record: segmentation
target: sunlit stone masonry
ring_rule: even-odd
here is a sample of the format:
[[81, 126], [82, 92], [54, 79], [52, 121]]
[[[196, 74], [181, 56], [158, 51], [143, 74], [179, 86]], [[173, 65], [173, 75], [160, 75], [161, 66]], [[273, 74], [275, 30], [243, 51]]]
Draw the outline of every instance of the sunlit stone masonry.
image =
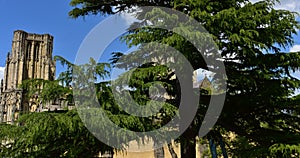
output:
[[18, 30], [14, 32], [12, 44], [12, 48], [11, 52], [7, 54], [4, 76], [4, 80], [1, 81], [0, 94], [0, 122], [4, 122], [11, 123], [17, 119], [20, 112], [31, 112], [35, 111], [39, 105], [33, 98], [29, 100], [24, 99], [24, 95], [23, 91], [19, 87], [23, 80], [34, 79], [55, 80], [55, 64], [52, 58], [53, 42], [53, 36], [46, 34], [34, 34], [25, 32], [25, 31]]

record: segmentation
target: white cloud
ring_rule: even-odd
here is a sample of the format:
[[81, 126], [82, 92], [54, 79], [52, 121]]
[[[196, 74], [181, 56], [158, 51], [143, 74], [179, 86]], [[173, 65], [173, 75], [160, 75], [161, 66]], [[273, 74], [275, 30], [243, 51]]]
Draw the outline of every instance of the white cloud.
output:
[[298, 0], [281, 0], [280, 4], [277, 4], [276, 7], [278, 9], [283, 9], [293, 11], [300, 13], [300, 1]]
[[300, 51], [300, 45], [294, 45], [290, 50], [290, 52], [296, 52]]
[[131, 13], [122, 13], [121, 16], [125, 21], [128, 26], [129, 24], [129, 26], [135, 22], [139, 22], [139, 21], [135, 16], [135, 14]]
[[4, 71], [5, 67], [0, 67], [0, 82], [4, 77]]
[[290, 74], [294, 77], [298, 79], [300, 79], [300, 70], [296, 70], [295, 72], [291, 71], [290, 70]]
[[[300, 71], [299, 70], [293, 73], [291, 73], [292, 76], [298, 79], [300, 79]], [[299, 95], [300, 93], [300, 89], [296, 89], [296, 90], [293, 95], [294, 96]]]
[[300, 94], [300, 90], [298, 89], [297, 89], [292, 96], [296, 96]]
[[197, 81], [200, 81], [201, 80], [206, 76], [211, 79], [211, 78], [216, 74], [210, 71], [205, 70], [200, 68], [200, 69], [195, 70], [197, 74]]
[[[281, 0], [281, 2], [276, 4], [275, 7], [277, 9], [281, 9], [288, 10], [300, 13], [300, 1], [298, 0]], [[262, 0], [249, 0], [253, 3], [254, 3]]]
[[261, 0], [250, 0], [250, 2], [255, 3]]
[[293, 76], [299, 78], [300, 78], [300, 71], [295, 71], [297, 72], [292, 73]]

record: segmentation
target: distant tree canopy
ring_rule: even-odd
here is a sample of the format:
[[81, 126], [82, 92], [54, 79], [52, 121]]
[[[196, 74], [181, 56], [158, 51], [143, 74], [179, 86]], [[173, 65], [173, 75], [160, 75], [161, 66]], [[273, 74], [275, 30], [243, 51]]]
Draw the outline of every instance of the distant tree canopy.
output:
[[72, 109], [72, 111], [57, 113], [45, 112], [37, 113], [33, 113], [22, 115], [18, 121], [19, 126], [6, 124], [0, 124], [0, 138], [1, 142], [0, 147], [0, 156], [3, 157], [74, 157], [93, 157], [101, 153], [113, 152], [112, 148], [102, 143], [87, 130], [76, 111]]
[[[79, 157], [94, 157], [100, 154], [98, 153], [104, 154], [108, 153], [113, 154], [115, 149], [103, 143], [99, 140], [88, 130], [78, 114], [77, 110], [61, 110], [63, 111], [31, 113], [21, 113], [21, 116], [16, 123], [11, 125], [7, 124], [0, 124], [0, 157]], [[67, 64], [67, 69], [59, 75], [58, 79], [53, 81], [37, 79], [26, 80], [19, 86], [22, 88], [26, 95], [24, 99], [29, 99], [36, 95], [38, 99], [43, 105], [48, 102], [65, 96], [69, 102], [73, 103], [73, 96], [71, 87], [72, 75], [72, 69], [76, 66], [60, 56], [56, 56], [55, 59], [61, 61], [62, 65]], [[107, 75], [106, 69], [104, 70], [106, 63], [97, 63], [95, 75], [103, 76]], [[94, 59], [90, 61], [94, 63]]]
[[[145, 6], [159, 6], [171, 8], [183, 12], [196, 20], [206, 28], [213, 38], [218, 46], [226, 68], [227, 80], [226, 99], [224, 109], [214, 130], [219, 132], [223, 130], [229, 132], [233, 132], [239, 136], [243, 137], [243, 140], [249, 144], [256, 144], [242, 148], [236, 147], [236, 150], [242, 149], [246, 151], [251, 149], [256, 155], [265, 156], [273, 154], [278, 156], [287, 155], [292, 155], [300, 152], [294, 147], [299, 145], [300, 140], [299, 109], [299, 101], [298, 97], [290, 97], [299, 86], [299, 80], [290, 73], [299, 70], [300, 62], [300, 52], [281, 52], [281, 48], [286, 48], [292, 46], [294, 42], [293, 36], [300, 27], [299, 23], [295, 19], [296, 13], [285, 10], [280, 10], [274, 9], [274, 5], [280, 1], [274, 0], [269, 0], [252, 3], [247, 0], [205, 0], [183, 1], [176, 0], [168, 1], [102, 1], [72, 0], [70, 4], [74, 9], [68, 13], [71, 17], [76, 18], [93, 14], [110, 15], [125, 11], [133, 11], [134, 7]], [[201, 68], [206, 69], [208, 65], [204, 63], [199, 51], [194, 47], [179, 36], [171, 31], [152, 28], [141, 28], [131, 31], [122, 38], [131, 46], [143, 43], [156, 42], [163, 43], [175, 48], [183, 54], [189, 61], [195, 69]], [[138, 13], [137, 18], [143, 22], [147, 21], [155, 23], [154, 13], [150, 11], [145, 17], [145, 12]], [[194, 154], [181, 152], [183, 157], [194, 157]], [[196, 136], [197, 132], [191, 132], [193, 133], [189, 138]], [[192, 125], [194, 129], [200, 126]], [[145, 74], [150, 70], [144, 69]]]

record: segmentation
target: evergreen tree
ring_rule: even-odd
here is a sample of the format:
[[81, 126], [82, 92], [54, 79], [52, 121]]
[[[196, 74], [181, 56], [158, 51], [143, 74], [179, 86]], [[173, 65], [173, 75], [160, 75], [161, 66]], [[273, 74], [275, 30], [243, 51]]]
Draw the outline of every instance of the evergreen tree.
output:
[[[277, 0], [269, 0], [252, 3], [247, 0], [201, 0], [181, 1], [177, 0], [173, 1], [100, 1], [72, 0], [71, 4], [74, 8], [69, 15], [75, 18], [92, 14], [113, 14], [124, 11], [136, 6], [163, 6], [182, 11], [202, 24], [213, 37], [221, 52], [222, 59], [226, 67], [227, 79], [226, 99], [224, 109], [214, 129], [215, 132], [210, 133], [210, 137], [216, 137], [222, 129], [232, 132], [246, 139], [249, 144], [255, 144], [255, 148], [260, 149], [255, 151], [257, 155], [265, 156], [273, 154], [277, 156], [299, 154], [299, 151], [295, 150], [299, 144], [300, 137], [299, 130], [300, 127], [298, 122], [299, 116], [299, 99], [296, 97], [290, 97], [299, 86], [299, 81], [290, 74], [299, 69], [300, 64], [299, 59], [299, 52], [282, 53], [280, 48], [284, 48], [294, 45], [293, 34], [296, 34], [296, 29], [300, 28], [299, 24], [295, 19], [295, 13], [285, 10], [277, 10], [273, 8]], [[166, 44], [180, 51], [189, 61], [195, 69], [201, 68], [206, 70], [208, 66], [204, 63], [199, 51], [179, 35], [167, 30], [149, 28], [135, 29], [123, 38], [131, 45], [138, 45], [142, 43], [157, 42]], [[182, 144], [183, 149], [181, 153], [181, 157], [195, 157], [192, 144]], [[195, 124], [190, 127], [181, 138], [192, 139], [198, 134], [194, 130], [199, 128], [199, 124]], [[136, 17], [141, 20], [147, 18], [143, 12]], [[199, 108], [205, 107], [200, 103]], [[145, 69], [144, 74], [150, 71]], [[152, 20], [149, 16], [147, 20]], [[202, 109], [198, 111], [206, 111]]]

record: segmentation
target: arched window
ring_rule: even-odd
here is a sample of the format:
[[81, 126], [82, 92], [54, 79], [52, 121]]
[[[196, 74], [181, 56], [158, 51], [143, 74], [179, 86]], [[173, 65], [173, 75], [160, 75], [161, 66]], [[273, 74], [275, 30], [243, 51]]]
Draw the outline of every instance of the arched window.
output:
[[30, 59], [31, 47], [31, 42], [28, 42], [27, 45], [26, 49], [27, 48], [26, 54], [26, 58], [29, 59]]
[[39, 50], [39, 43], [36, 43], [34, 49], [34, 59], [37, 60], [38, 60]]

